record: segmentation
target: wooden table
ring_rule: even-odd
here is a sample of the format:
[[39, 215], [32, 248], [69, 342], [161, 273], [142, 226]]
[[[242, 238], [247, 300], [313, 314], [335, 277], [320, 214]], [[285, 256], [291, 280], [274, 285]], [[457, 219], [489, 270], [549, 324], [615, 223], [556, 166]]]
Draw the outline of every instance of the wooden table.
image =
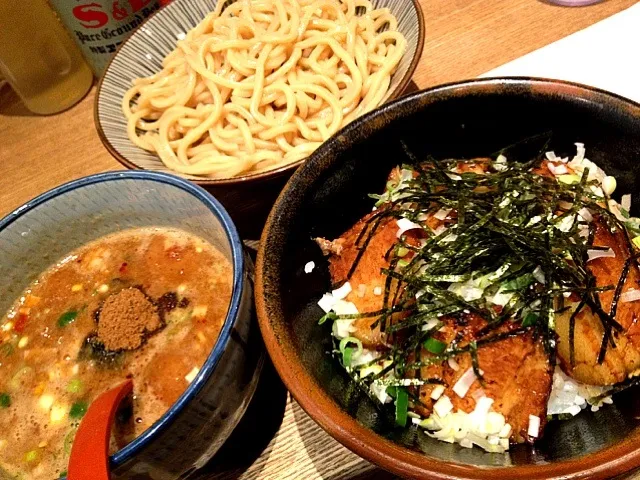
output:
[[[423, 56], [413, 80], [421, 88], [476, 76], [581, 29], [634, 4], [638, 0], [608, 0], [600, 4], [584, 8], [560, 8], [534, 0], [421, 0], [426, 23], [426, 39]], [[351, 479], [392, 478], [348, 451], [321, 430], [288, 395], [273, 372], [266, 372], [260, 390], [261, 408], [255, 408], [243, 424], [239, 440], [233, 438], [217, 458], [196, 478], [205, 479]], [[9, 212], [34, 196], [66, 181], [90, 174], [122, 168], [102, 146], [93, 126], [94, 89], [74, 108], [56, 116], [40, 117], [31, 115], [7, 87], [0, 91], [0, 216]]]

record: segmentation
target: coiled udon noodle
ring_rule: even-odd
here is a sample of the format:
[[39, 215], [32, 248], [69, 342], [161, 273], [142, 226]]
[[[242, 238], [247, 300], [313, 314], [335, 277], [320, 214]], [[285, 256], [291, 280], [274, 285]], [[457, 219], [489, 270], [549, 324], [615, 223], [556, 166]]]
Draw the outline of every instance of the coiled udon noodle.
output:
[[163, 70], [149, 77], [136, 79], [123, 98], [122, 107], [128, 121], [128, 135], [136, 145], [158, 155], [167, 168], [181, 173], [212, 178], [224, 178], [272, 169], [306, 157], [341, 127], [380, 104], [389, 89], [391, 78], [406, 48], [406, 40], [397, 29], [397, 19], [386, 9], [374, 9], [369, 0], [239, 0], [231, 4], [220, 0], [216, 9], [182, 39], [163, 62]]

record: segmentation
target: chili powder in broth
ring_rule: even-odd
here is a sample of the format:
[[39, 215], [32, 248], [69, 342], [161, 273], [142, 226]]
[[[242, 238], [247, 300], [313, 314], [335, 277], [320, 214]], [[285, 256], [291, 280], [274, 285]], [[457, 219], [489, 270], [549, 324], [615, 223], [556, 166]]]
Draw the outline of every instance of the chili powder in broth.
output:
[[[26, 289], [0, 322], [0, 478], [55, 479], [64, 474], [76, 429], [87, 408], [98, 395], [128, 378], [134, 378], [134, 392], [130, 403], [119, 412], [112, 440], [111, 451], [122, 448], [154, 423], [177, 400], [197, 374], [214, 345], [227, 313], [232, 291], [232, 266], [225, 256], [203, 239], [179, 230], [160, 228], [132, 229], [96, 240], [75, 251], [44, 273]], [[124, 327], [128, 335], [140, 335], [138, 340], [127, 340], [119, 329]]]

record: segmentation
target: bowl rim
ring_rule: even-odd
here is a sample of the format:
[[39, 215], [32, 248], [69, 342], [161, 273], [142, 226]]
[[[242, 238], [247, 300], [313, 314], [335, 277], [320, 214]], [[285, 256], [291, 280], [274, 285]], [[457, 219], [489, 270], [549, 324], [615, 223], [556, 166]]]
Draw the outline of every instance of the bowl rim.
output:
[[[294, 173], [274, 204], [263, 231], [256, 266], [256, 303], [259, 325], [269, 354], [281, 378], [292, 395], [305, 411], [329, 434], [358, 455], [389, 471], [406, 477], [450, 480], [500, 478], [504, 475], [511, 479], [532, 480], [606, 478], [626, 472], [640, 465], [640, 447], [629, 437], [611, 446], [577, 458], [539, 465], [521, 465], [505, 467], [480, 467], [436, 459], [401, 446], [373, 432], [343, 410], [302, 365], [298, 360], [298, 354], [290, 341], [281, 337], [287, 335], [281, 318], [270, 319], [268, 305], [272, 305], [274, 300], [265, 285], [270, 272], [264, 268], [270, 261], [271, 234], [281, 230], [279, 223], [286, 215], [288, 194], [300, 185], [305, 186], [315, 180], [324, 167], [315, 168], [320, 159], [329, 155], [339, 155], [348, 149], [336, 134], [313, 153], [311, 160]], [[376, 109], [351, 123], [339, 132], [339, 136], [350, 138], [355, 142], [362, 141], [371, 134], [371, 129], [365, 131], [358, 126], [369, 122], [375, 125], [374, 130], [379, 131], [391, 122], [409, 116], [425, 105], [437, 102], [440, 94], [451, 97], [458, 97], [488, 91], [514, 91], [526, 87], [528, 92], [545, 96], [576, 97], [584, 101], [609, 105], [623, 112], [640, 117], [640, 104], [619, 95], [600, 89], [572, 82], [530, 77], [490, 77], [450, 83], [413, 93]]]
[[167, 429], [184, 408], [202, 389], [213, 373], [224, 353], [231, 338], [231, 332], [237, 321], [242, 296], [244, 289], [244, 276], [245, 262], [243, 245], [231, 218], [222, 205], [212, 195], [202, 188], [182, 178], [161, 172], [143, 171], [118, 171], [91, 175], [62, 184], [32, 199], [0, 219], [0, 233], [7, 227], [25, 214], [54, 199], [75, 190], [92, 185], [126, 180], [151, 181], [172, 186], [189, 193], [203, 204], [220, 222], [230, 246], [232, 256], [233, 276], [232, 293], [230, 302], [220, 334], [196, 377], [180, 396], [156, 422], [130, 443], [111, 456], [111, 467], [116, 468], [129, 461], [155, 440], [158, 435]]
[[[94, 123], [99, 137], [103, 145], [107, 150], [117, 161], [130, 170], [152, 171], [139, 166], [121, 154], [111, 142], [105, 133], [100, 120], [99, 101], [101, 97], [103, 82], [112, 63], [119, 54], [121, 49], [133, 38], [134, 34], [147, 24], [154, 17], [161, 14], [164, 10], [172, 8], [184, 1], [188, 2], [190, 0], [174, 0], [174, 1], [150, 15], [118, 48], [107, 64], [98, 82], [94, 98], [94, 107], [93, 111]], [[242, 176], [218, 179], [194, 179], [189, 181], [202, 186], [227, 186], [237, 184], [258, 183], [268, 179], [281, 177], [296, 169], [308, 160], [309, 156], [289, 164], [271, 170]], [[422, 56], [425, 39], [425, 24], [423, 11], [419, 0], [409, 0], [415, 8], [418, 24], [418, 34], [416, 50], [407, 69], [396, 88], [389, 95], [387, 103], [402, 96], [410, 82]], [[175, 173], [179, 178], [185, 178]]]

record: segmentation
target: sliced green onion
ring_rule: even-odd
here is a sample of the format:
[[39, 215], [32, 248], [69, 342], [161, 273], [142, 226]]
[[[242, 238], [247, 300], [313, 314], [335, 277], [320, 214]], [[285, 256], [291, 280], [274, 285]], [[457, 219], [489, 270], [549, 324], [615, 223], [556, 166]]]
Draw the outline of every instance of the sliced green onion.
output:
[[328, 312], [319, 319], [318, 324], [321, 325], [325, 323], [326, 321], [330, 320], [332, 321], [337, 319], [338, 317], [337, 313], [332, 312]]
[[72, 446], [75, 437], [76, 431], [74, 427], [69, 433], [65, 436], [63, 446], [65, 454], [68, 455], [70, 454]]
[[565, 174], [557, 176], [557, 180], [560, 182], [571, 185], [572, 184], [576, 184], [580, 183], [580, 179], [581, 178], [576, 175], [572, 174]]
[[397, 387], [396, 391], [395, 410], [395, 421], [398, 426], [405, 427], [407, 422], [408, 412], [408, 394], [407, 390], [403, 388]]
[[12, 344], [8, 343], [3, 343], [5, 344], [0, 345], [0, 354], [2, 354], [6, 357], [10, 356], [14, 351], [14, 347]]
[[354, 349], [352, 348], [346, 347], [342, 352], [343, 358], [342, 356], [343, 361], [343, 365], [347, 366], [351, 366], [352, 357]]
[[[346, 337], [340, 341], [339, 347], [339, 351], [341, 352], [344, 366], [350, 366], [351, 362], [354, 357], [358, 357], [362, 352], [363, 348], [362, 344], [360, 340], [354, 337]], [[347, 346], [351, 343], [355, 344], [357, 348], [351, 348]]]
[[72, 379], [68, 384], [66, 390], [70, 393], [74, 393], [76, 394], [81, 392], [83, 388], [83, 384], [81, 380], [79, 379]]
[[88, 407], [88, 403], [86, 402], [77, 402], [72, 405], [72, 406], [69, 412], [69, 417], [72, 418], [77, 419], [81, 419], [86, 413]]
[[432, 337], [429, 337], [423, 344], [424, 348], [431, 353], [436, 354], [440, 354], [444, 352], [446, 348], [447, 344]]
[[397, 264], [399, 268], [400, 267], [403, 268], [410, 264], [409, 263], [407, 260], [401, 259], [400, 259]]
[[6, 393], [2, 393], [1, 395], [0, 393], [0, 407], [3, 408], [7, 408], [11, 406], [11, 400], [10, 395]]
[[534, 283], [535, 279], [532, 273], [527, 273], [523, 275], [505, 283], [502, 287], [503, 291], [507, 292], [510, 291], [516, 291], [521, 290], [525, 288]]
[[57, 323], [59, 327], [64, 327], [75, 321], [77, 317], [78, 313], [77, 311], [67, 311], [60, 316]]
[[395, 386], [390, 386], [386, 388], [386, 393], [390, 396], [395, 399], [397, 394], [397, 387]]
[[397, 255], [398, 257], [402, 257], [406, 256], [409, 252], [409, 249], [401, 246], [397, 250]]
[[534, 325], [537, 321], [539, 317], [538, 315], [532, 312], [529, 312], [523, 320], [522, 323], [522, 327], [526, 327]]
[[640, 248], [640, 236], [637, 236], [633, 238], [632, 241], [636, 247]]
[[31, 450], [26, 453], [24, 457], [25, 462], [30, 463], [36, 461], [38, 457], [38, 452], [35, 450]]
[[65, 478], [67, 476], [68, 472], [66, 470], [62, 472], [61, 472], [58, 478], [61, 479]]

